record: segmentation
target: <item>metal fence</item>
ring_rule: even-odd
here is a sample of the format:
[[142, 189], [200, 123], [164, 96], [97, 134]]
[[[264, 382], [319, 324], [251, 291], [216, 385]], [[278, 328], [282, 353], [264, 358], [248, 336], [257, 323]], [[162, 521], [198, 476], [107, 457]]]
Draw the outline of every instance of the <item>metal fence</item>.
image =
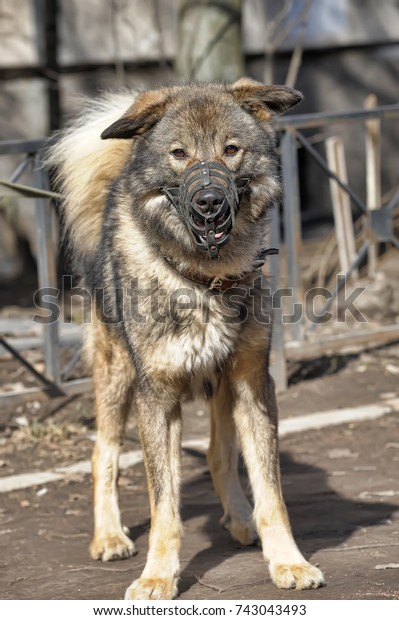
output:
[[[387, 205], [374, 211], [369, 211], [364, 203], [350, 186], [339, 178], [329, 167], [327, 162], [302, 133], [302, 129], [320, 129], [336, 124], [362, 122], [372, 119], [393, 119], [399, 117], [399, 104], [338, 113], [322, 113], [295, 115], [281, 117], [276, 123], [276, 128], [281, 132], [281, 159], [284, 196], [283, 201], [283, 221], [284, 237], [287, 259], [287, 284], [290, 291], [292, 308], [295, 304], [303, 303], [300, 267], [301, 237], [300, 192], [300, 179], [298, 165], [298, 146], [303, 147], [318, 165], [323, 173], [330, 179], [334, 179], [367, 220], [367, 228], [369, 235], [363, 242], [352, 263], [333, 291], [332, 295], [320, 312], [321, 318], [334, 301], [346, 280], [364, 260], [372, 243], [379, 242], [389, 242], [399, 249], [399, 241], [393, 234], [393, 212], [399, 201], [399, 188]], [[288, 340], [284, 340], [284, 332], [278, 320], [276, 327], [274, 341], [276, 356], [274, 363], [274, 373], [279, 391], [283, 391], [287, 385], [286, 358], [302, 359], [307, 355], [319, 355], [324, 351], [336, 351], [343, 346], [368, 344], [374, 341], [378, 343], [399, 338], [399, 328], [397, 324], [364, 331], [346, 332], [342, 339], [338, 336], [319, 338], [316, 347], [310, 341], [310, 335], [318, 326], [318, 318], [307, 326], [304, 320], [290, 323]], [[280, 246], [279, 231], [278, 210], [272, 227], [273, 245]], [[279, 266], [273, 257], [272, 276], [277, 285], [281, 280]]]
[[[281, 156], [284, 193], [283, 206], [283, 223], [287, 262], [287, 284], [292, 291], [291, 304], [301, 303], [300, 249], [301, 245], [300, 187], [297, 153], [298, 144], [305, 148], [327, 176], [334, 179], [349, 196], [351, 200], [369, 220], [369, 226], [375, 241], [389, 241], [399, 248], [399, 240], [393, 236], [393, 211], [399, 202], [399, 189], [385, 208], [370, 213], [362, 201], [348, 184], [343, 182], [329, 167], [326, 161], [303, 134], [301, 130], [311, 128], [320, 128], [336, 123], [363, 122], [369, 119], [390, 119], [399, 117], [399, 104], [372, 109], [330, 114], [326, 113], [295, 115], [280, 118], [275, 126], [281, 135]], [[14, 141], [0, 142], [0, 155], [26, 155], [9, 180], [14, 184], [29, 167], [32, 171], [33, 187], [38, 191], [35, 200], [38, 251], [37, 264], [39, 288], [57, 287], [57, 251], [58, 241], [55, 235], [53, 223], [55, 211], [50, 199], [48, 174], [40, 162], [40, 152], [45, 144], [44, 140]], [[68, 378], [79, 357], [79, 350], [65, 367], [61, 368], [60, 353], [63, 343], [60, 338], [59, 321], [42, 325], [43, 335], [39, 343], [43, 348], [45, 367], [44, 373], [39, 372], [20, 352], [24, 347], [24, 343], [15, 339], [12, 345], [0, 335], [0, 348], [8, 352], [35, 377], [40, 386], [35, 388], [26, 388], [8, 393], [0, 393], [0, 405], [9, 405], [30, 400], [78, 394], [91, 389], [91, 378], [72, 379]], [[316, 329], [317, 321], [305, 332], [303, 322], [299, 321], [290, 324], [288, 341], [284, 336], [282, 323], [277, 318], [274, 334], [274, 373], [279, 390], [284, 390], [287, 384], [286, 357], [300, 358], [305, 354], [309, 331]], [[399, 338], [399, 327], [394, 325], [375, 330], [376, 339], [382, 341]], [[366, 238], [348, 271], [347, 276], [364, 260], [369, 248], [371, 240]], [[280, 223], [276, 209], [271, 231], [272, 245], [278, 248], [280, 243]], [[275, 287], [281, 280], [278, 257], [270, 257], [271, 266]], [[373, 336], [369, 329], [365, 334], [353, 333], [353, 342], [360, 344]], [[333, 342], [326, 338], [324, 344], [331, 348], [342, 346], [342, 339], [335, 336]], [[76, 338], [67, 340], [69, 345], [80, 345]], [[339, 291], [339, 284], [328, 303], [332, 303]], [[319, 350], [323, 350], [323, 340], [318, 341]], [[344, 343], [348, 344], [348, 334], [346, 334]]]
[[[50, 198], [48, 173], [41, 163], [40, 153], [45, 144], [45, 140], [0, 141], [0, 155], [25, 155], [24, 160], [18, 166], [10, 179], [10, 183], [15, 184], [24, 172], [31, 169], [32, 175], [32, 188], [20, 186], [16, 189], [22, 194], [34, 198], [37, 224], [36, 230], [37, 238], [37, 268], [39, 288], [57, 288], [57, 272], [58, 240], [55, 233], [54, 221], [56, 214]], [[65, 368], [61, 369], [60, 352], [61, 348], [59, 322], [56, 321], [42, 325], [42, 337], [38, 343], [43, 349], [45, 368], [44, 373], [40, 372], [19, 352], [24, 349], [24, 343], [17, 339], [12, 345], [0, 334], [0, 348], [8, 352], [36, 379], [40, 386], [35, 388], [28, 388], [0, 394], [0, 405], [9, 405], [37, 399], [78, 394], [91, 389], [91, 378], [72, 380], [66, 379], [72, 369], [70, 362]], [[71, 340], [69, 344], [76, 344], [76, 340]]]

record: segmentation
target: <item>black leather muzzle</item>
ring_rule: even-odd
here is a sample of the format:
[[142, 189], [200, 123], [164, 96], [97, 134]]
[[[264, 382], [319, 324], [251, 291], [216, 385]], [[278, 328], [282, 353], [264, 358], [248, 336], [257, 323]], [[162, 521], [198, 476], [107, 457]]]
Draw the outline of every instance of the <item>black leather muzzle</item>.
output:
[[229, 242], [241, 196], [248, 184], [250, 178], [241, 178], [234, 180], [229, 170], [224, 166], [216, 162], [204, 162], [193, 165], [185, 173], [179, 187], [163, 188], [162, 190], [170, 200], [189, 229], [199, 250], [208, 252], [211, 259], [218, 258], [219, 250]]

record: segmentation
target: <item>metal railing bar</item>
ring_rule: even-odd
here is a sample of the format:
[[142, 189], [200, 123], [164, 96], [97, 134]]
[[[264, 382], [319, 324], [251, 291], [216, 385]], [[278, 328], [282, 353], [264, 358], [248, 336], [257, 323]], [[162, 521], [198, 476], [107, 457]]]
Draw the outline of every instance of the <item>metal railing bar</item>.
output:
[[[44, 388], [28, 388], [15, 392], [10, 392], [6, 393], [0, 391], [0, 404], [4, 406], [10, 406], [18, 403], [31, 401], [32, 400], [45, 400], [54, 396], [52, 392], [52, 388], [42, 387]], [[63, 390], [62, 396], [69, 396], [82, 394], [92, 390], [92, 382], [91, 378], [85, 378], [62, 383], [58, 388]]]
[[37, 199], [38, 198], [52, 199], [59, 200], [63, 198], [62, 194], [56, 193], [49, 190], [40, 189], [36, 187], [13, 182], [0, 179], [0, 187], [8, 189], [11, 194], [14, 194], [20, 197]]
[[28, 166], [32, 163], [32, 157], [29, 153], [25, 158], [18, 166], [15, 170], [14, 172], [9, 179], [10, 184], [11, 183], [15, 183], [24, 172]]
[[[299, 301], [301, 285], [301, 279], [299, 269], [299, 262], [297, 258], [300, 253], [301, 245], [301, 225], [299, 195], [299, 175], [296, 144], [295, 137], [295, 133], [291, 131], [286, 131], [281, 142], [282, 179], [283, 185], [283, 213], [284, 235], [287, 257], [287, 266], [288, 286], [292, 289], [291, 308], [294, 311], [296, 305]], [[297, 322], [293, 322], [290, 326], [291, 335], [293, 340], [301, 340], [302, 326]]]
[[366, 207], [362, 201], [350, 187], [350, 186], [343, 182], [328, 166], [326, 161], [309, 142], [300, 132], [294, 131], [297, 138], [301, 143], [305, 149], [309, 152], [316, 162], [323, 170], [329, 178], [334, 179], [338, 184], [350, 197], [354, 203], [364, 215], [367, 213]]
[[[37, 257], [38, 279], [39, 287], [43, 289], [49, 287], [57, 288], [56, 257], [56, 240], [54, 236], [54, 230], [53, 223], [54, 213], [50, 201], [39, 197], [36, 201], [37, 243], [38, 252]], [[60, 375], [59, 350], [59, 335], [57, 322], [53, 322], [43, 326], [45, 367], [47, 376], [51, 378], [55, 383], [59, 382]], [[35, 161], [34, 180], [37, 187], [47, 190], [48, 178], [47, 171], [42, 167], [40, 167], [41, 162], [37, 155]]]
[[399, 188], [397, 191], [386, 206], [382, 208], [389, 210], [393, 210], [396, 206], [397, 207], [399, 200]]
[[22, 153], [26, 153], [32, 155], [36, 154], [48, 141], [44, 138], [40, 139], [30, 140], [18, 140], [0, 141], [0, 155], [5, 155]]
[[[313, 113], [283, 116], [273, 122], [275, 129], [285, 129], [289, 127], [297, 129], [312, 128], [335, 123], [340, 122], [360, 121], [375, 118], [394, 118], [399, 117], [399, 103], [395, 104], [377, 107], [371, 110], [360, 109], [347, 112], [329, 113]], [[39, 150], [54, 140], [54, 137], [29, 140], [16, 140], [0, 141], [0, 154], [6, 154], [25, 153], [34, 154]]]
[[80, 345], [79, 347], [75, 352], [71, 359], [64, 367], [61, 371], [60, 378], [61, 376], [61, 381], [63, 382], [68, 380], [72, 371], [75, 367], [78, 362], [80, 361], [82, 352], [82, 348]]
[[[25, 337], [12, 337], [12, 345], [15, 350], [20, 351], [42, 348], [44, 344], [44, 340], [42, 336], [29, 336]], [[61, 334], [60, 339], [60, 345], [64, 347], [76, 347], [82, 344], [82, 337], [76, 334]], [[0, 356], [6, 353], [4, 352], [0, 343]]]
[[280, 117], [273, 122], [274, 129], [284, 130], [290, 127], [295, 129], [314, 128], [336, 123], [355, 121], [361, 121], [376, 118], [395, 118], [399, 116], [399, 103], [390, 105], [377, 107], [371, 110], [362, 109], [345, 112], [331, 113], [316, 113], [292, 115]]
[[27, 360], [13, 347], [4, 339], [4, 337], [0, 336], [0, 345], [5, 349], [20, 363], [42, 384], [51, 391], [53, 395], [58, 396], [63, 396], [64, 392], [60, 388], [59, 386], [49, 379], [44, 375], [35, 369], [33, 365]]

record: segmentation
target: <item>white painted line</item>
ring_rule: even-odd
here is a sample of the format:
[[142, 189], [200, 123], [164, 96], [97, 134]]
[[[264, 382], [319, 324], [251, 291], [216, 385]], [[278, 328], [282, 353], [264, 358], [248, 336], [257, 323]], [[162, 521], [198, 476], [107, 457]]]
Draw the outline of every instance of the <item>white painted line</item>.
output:
[[44, 485], [50, 482], [57, 481], [64, 478], [64, 474], [58, 474], [51, 471], [45, 472], [37, 472], [8, 476], [0, 479], [0, 492], [5, 493], [20, 489], [26, 488], [38, 485]]
[[[5, 493], [34, 486], [38, 486], [57, 481], [62, 480], [70, 474], [91, 474], [91, 461], [87, 460], [78, 462], [70, 466], [57, 468], [51, 471], [26, 473], [0, 478], [0, 493]], [[120, 468], [125, 469], [143, 461], [142, 450], [138, 450], [125, 453], [120, 456]]]
[[280, 422], [279, 435], [281, 437], [294, 433], [303, 431], [320, 429], [325, 427], [377, 419], [389, 413], [399, 412], [399, 398], [395, 398], [373, 404], [350, 408], [346, 408], [333, 410], [285, 419]]
[[[279, 430], [279, 436], [283, 437], [290, 434], [344, 424], [378, 419], [389, 413], [399, 412], [399, 398], [396, 398], [365, 406], [333, 410], [300, 416], [280, 421]], [[73, 473], [87, 474], [91, 473], [91, 462], [88, 460], [79, 462], [67, 467], [57, 468], [51, 471], [21, 474], [0, 478], [0, 493], [5, 493], [34, 486], [38, 486], [61, 480]], [[143, 458], [141, 450], [134, 450], [120, 455], [120, 468], [125, 469], [142, 462]], [[209, 441], [206, 437], [184, 441], [183, 448], [207, 451]]]

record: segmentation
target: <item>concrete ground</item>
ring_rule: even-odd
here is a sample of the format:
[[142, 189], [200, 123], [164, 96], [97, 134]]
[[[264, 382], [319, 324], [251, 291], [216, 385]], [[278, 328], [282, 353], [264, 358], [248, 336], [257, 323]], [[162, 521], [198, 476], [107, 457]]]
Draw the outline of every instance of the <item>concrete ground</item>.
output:
[[[184, 449], [182, 508], [185, 532], [182, 551], [182, 572], [179, 590], [179, 599], [287, 600], [298, 599], [399, 599], [399, 412], [394, 410], [376, 420], [358, 421], [285, 435], [281, 440], [281, 459], [284, 493], [297, 541], [305, 556], [323, 569], [328, 586], [316, 591], [280, 591], [271, 582], [259, 547], [241, 548], [219, 524], [222, 511], [213, 489], [203, 449]], [[91, 560], [88, 553], [92, 524], [90, 475], [82, 473], [68, 473], [62, 480], [33, 486], [0, 494], [0, 599], [121, 599], [126, 588], [143, 568], [148, 543], [149, 513], [143, 464], [123, 470], [120, 480], [121, 503], [124, 521], [130, 528], [139, 553], [131, 559], [103, 564]], [[89, 458], [93, 443], [92, 397], [87, 397], [30, 404], [2, 413], [3, 432], [0, 437], [0, 472], [4, 481], [13, 475], [50, 470], [60, 465], [67, 466]], [[303, 363], [291, 369], [291, 386], [279, 399], [282, 420], [322, 411], [387, 402], [399, 396], [399, 345], [394, 345], [371, 352]], [[185, 440], [201, 440], [207, 437], [208, 421], [203, 405], [192, 403], [184, 407]], [[133, 422], [130, 426], [124, 450], [139, 449]], [[242, 471], [243, 485], [248, 489], [246, 474]]]

